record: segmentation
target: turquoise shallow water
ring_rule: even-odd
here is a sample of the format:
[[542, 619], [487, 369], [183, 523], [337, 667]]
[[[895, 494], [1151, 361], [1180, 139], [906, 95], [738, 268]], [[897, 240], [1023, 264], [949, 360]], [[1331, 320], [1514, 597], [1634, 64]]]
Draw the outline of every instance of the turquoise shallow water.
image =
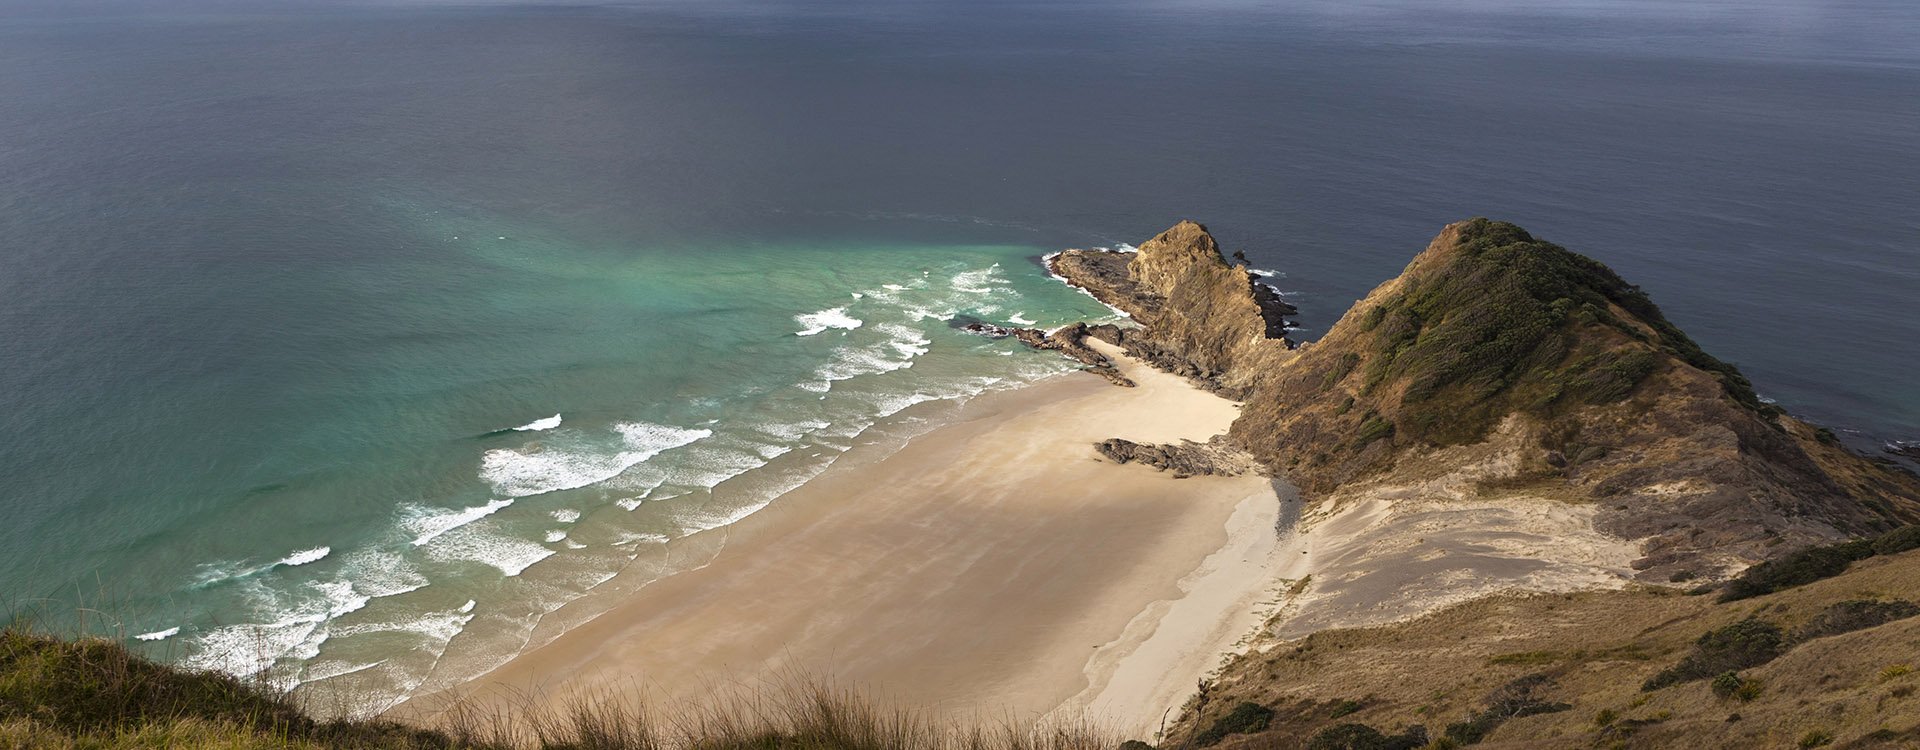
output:
[[[129, 633], [187, 664], [244, 673], [268, 669], [286, 683], [314, 686], [346, 674], [368, 707], [416, 688], [442, 686], [489, 667], [562, 626], [544, 616], [628, 571], [628, 586], [699, 558], [697, 549], [667, 562], [662, 544], [737, 520], [824, 468], [870, 426], [925, 401], [962, 399], [1066, 371], [1065, 361], [960, 331], [950, 321], [970, 319], [1048, 325], [1111, 314], [1103, 306], [1045, 276], [1033, 247], [771, 243], [691, 247], [584, 243], [555, 228], [394, 204], [396, 221], [413, 229], [401, 253], [260, 280], [281, 304], [306, 307], [337, 326], [252, 352], [280, 380], [274, 396], [255, 402], [200, 379], [182, 381], [168, 398], [205, 415], [209, 429], [187, 438], [227, 454], [171, 487], [149, 489], [142, 504], [150, 523], [130, 550], [102, 550], [104, 565], [126, 572], [108, 586]], [[274, 437], [266, 444], [216, 425], [241, 425]]]

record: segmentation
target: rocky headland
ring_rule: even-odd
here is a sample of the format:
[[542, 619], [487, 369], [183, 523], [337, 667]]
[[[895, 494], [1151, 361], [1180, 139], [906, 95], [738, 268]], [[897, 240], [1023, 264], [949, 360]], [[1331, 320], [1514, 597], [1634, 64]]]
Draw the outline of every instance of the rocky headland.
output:
[[[1605, 629], [1617, 649], [1679, 650], [1662, 640], [1699, 636], [1698, 618], [1735, 617], [1723, 608], [1649, 605], [1643, 599], [1706, 592], [1748, 571], [1845, 563], [1847, 540], [1889, 534], [1920, 521], [1920, 478], [1885, 458], [1868, 458], [1759, 397], [1736, 368], [1709, 355], [1667, 319], [1645, 293], [1592, 259], [1535, 238], [1513, 224], [1477, 219], [1449, 225], [1396, 277], [1361, 299], [1317, 342], [1289, 341], [1286, 317], [1298, 313], [1242, 263], [1229, 262], [1204, 226], [1184, 221], [1127, 253], [1073, 249], [1048, 258], [1051, 272], [1131, 317], [1138, 326], [1100, 330], [1097, 338], [1243, 405], [1228, 431], [1208, 441], [1158, 445], [1106, 439], [1093, 447], [1107, 461], [1148, 464], [1181, 476], [1258, 472], [1296, 485], [1299, 501], [1266, 568], [1273, 597], [1232, 658], [1187, 701], [1169, 738], [1204, 746], [1244, 732], [1240, 746], [1373, 747], [1418, 747], [1428, 742], [1425, 728], [1396, 737], [1334, 720], [1363, 706], [1392, 722], [1416, 720], [1452, 703], [1441, 694], [1478, 695], [1494, 688], [1475, 670], [1407, 675], [1400, 662], [1454, 669], [1461, 641], [1498, 655], [1501, 641], [1579, 642], [1575, 632], [1607, 621], [1613, 608], [1683, 619], [1644, 623], [1640, 635]], [[1483, 717], [1516, 705], [1565, 709], [1620, 687], [1596, 678], [1578, 690], [1558, 685], [1599, 667], [1570, 649], [1545, 673], [1514, 656], [1513, 682], [1488, 695]], [[1308, 649], [1346, 642], [1395, 645], [1390, 666], [1346, 658], [1336, 666]], [[1696, 736], [1775, 737], [1800, 720], [1784, 718]], [[1568, 722], [1534, 722], [1532, 746], [1561, 746]], [[1471, 719], [1437, 746], [1473, 745], [1493, 731]], [[1841, 602], [1837, 591], [1819, 606], [1899, 610], [1908, 605]], [[1635, 674], [1653, 656], [1636, 653], [1610, 669]], [[1633, 734], [1605, 719], [1600, 744]], [[1494, 633], [1478, 632], [1470, 622], [1494, 612]], [[1581, 604], [1559, 612], [1543, 594]], [[1075, 707], [1102, 707], [1094, 690]], [[1683, 737], [1672, 727], [1645, 736]]]
[[[1646, 295], [1598, 262], [1535, 238], [1512, 224], [1477, 219], [1448, 226], [1402, 273], [1357, 302], [1323, 338], [1304, 348], [1287, 339], [1285, 316], [1298, 313], [1245, 267], [1228, 262], [1205, 226], [1184, 221], [1128, 252], [1074, 250], [1050, 258], [1050, 271], [1132, 317], [1140, 326], [1099, 333], [1128, 353], [1245, 404], [1223, 443], [1251, 455], [1261, 469], [1299, 485], [1308, 502], [1326, 506], [1416, 486], [1465, 499], [1527, 499], [1590, 507], [1594, 528], [1636, 545], [1635, 577], [1653, 581], [1724, 578], [1776, 552], [1920, 522], [1920, 483], [1913, 475], [1851, 452], [1827, 433], [1762, 402], [1738, 370], [1708, 354], [1666, 319]], [[1103, 443], [1101, 452], [1117, 460], [1190, 454], [1191, 448], [1118, 452]]]

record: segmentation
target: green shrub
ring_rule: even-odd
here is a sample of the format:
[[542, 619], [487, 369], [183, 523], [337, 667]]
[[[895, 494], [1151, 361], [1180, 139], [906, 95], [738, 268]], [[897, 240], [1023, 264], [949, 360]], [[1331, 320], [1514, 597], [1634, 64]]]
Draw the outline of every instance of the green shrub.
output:
[[1355, 440], [1356, 448], [1365, 446], [1379, 439], [1392, 435], [1394, 431], [1393, 423], [1375, 415], [1368, 418], [1361, 426]]
[[1890, 555], [1914, 549], [1920, 549], [1920, 525], [1910, 525], [1895, 530], [1882, 535], [1875, 540], [1872, 546], [1875, 553], [1881, 555]]
[[1751, 701], [1759, 696], [1763, 689], [1763, 683], [1757, 679], [1744, 677], [1735, 672], [1729, 671], [1715, 677], [1710, 685], [1711, 691], [1722, 700], [1737, 699], [1743, 702]]
[[1730, 698], [1738, 690], [1741, 680], [1737, 672], [1728, 671], [1714, 678], [1710, 686], [1711, 691], [1718, 697], [1725, 699]]
[[1500, 654], [1489, 657], [1488, 663], [1492, 665], [1536, 665], [1553, 663], [1562, 659], [1563, 655], [1555, 651], [1526, 651]]
[[1443, 731], [1443, 737], [1463, 745], [1469, 745], [1479, 743], [1498, 726], [1497, 722], [1484, 715], [1476, 715], [1465, 721], [1448, 724]]
[[1204, 747], [1216, 744], [1229, 735], [1255, 733], [1267, 729], [1275, 713], [1272, 709], [1252, 702], [1242, 702], [1194, 737], [1195, 744]]
[[1693, 650], [1677, 664], [1655, 675], [1643, 685], [1643, 691], [1650, 691], [1681, 683], [1709, 678], [1727, 672], [1758, 666], [1772, 660], [1784, 652], [1788, 641], [1778, 625], [1751, 618], [1721, 628], [1708, 631], [1697, 640]]
[[1796, 634], [1797, 641], [1837, 635], [1877, 626], [1892, 621], [1920, 615], [1920, 604], [1903, 600], [1847, 600], [1829, 606], [1807, 623]]
[[191, 718], [243, 726], [284, 729], [297, 735], [311, 730], [313, 723], [285, 701], [223, 674], [185, 672], [154, 663], [131, 653], [117, 643], [96, 639], [64, 641], [11, 630], [0, 631], [0, 719], [31, 706], [32, 717], [61, 729], [91, 731], [129, 727], [153, 720]]
[[1527, 716], [1564, 711], [1572, 708], [1569, 704], [1544, 701], [1536, 693], [1554, 684], [1546, 673], [1536, 673], [1513, 680], [1488, 695], [1485, 700], [1485, 707], [1462, 721], [1447, 725], [1442, 732], [1446, 738], [1463, 745], [1474, 744], [1481, 741], [1506, 721]]
[[1428, 744], [1426, 729], [1417, 725], [1409, 728], [1400, 735], [1388, 736], [1370, 726], [1350, 723], [1327, 728], [1314, 735], [1306, 745], [1307, 750], [1414, 750]]
[[1562, 392], [1562, 397], [1571, 399], [1577, 403], [1599, 404], [1612, 403], [1623, 399], [1648, 376], [1658, 369], [1660, 359], [1657, 353], [1648, 349], [1634, 349], [1622, 352], [1610, 352], [1589, 356], [1568, 368], [1571, 378]]
[[1798, 740], [1798, 748], [1813, 748], [1828, 745], [1833, 741], [1833, 736], [1829, 731], [1816, 729], [1809, 731]]
[[1368, 309], [1363, 318], [1362, 323], [1362, 330], [1367, 331], [1371, 331], [1378, 327], [1384, 318], [1387, 312], [1385, 306], [1377, 305]]
[[1338, 718], [1349, 715], [1358, 711], [1363, 707], [1361, 703], [1353, 700], [1342, 700], [1335, 704], [1331, 707], [1328, 714], [1329, 718]]
[[[1667, 320], [1647, 296], [1599, 262], [1536, 239], [1515, 225], [1481, 218], [1460, 224], [1453, 256], [1409, 274], [1401, 294], [1369, 310], [1361, 322], [1373, 335], [1366, 375], [1366, 393], [1391, 378], [1406, 384], [1399, 421], [1412, 439], [1444, 445], [1476, 442], [1498, 420], [1515, 411], [1544, 412], [1563, 404], [1611, 403], [1625, 397], [1670, 355], [1716, 376], [1731, 399], [1760, 413], [1770, 413], [1735, 368], [1708, 355]], [[1622, 336], [1641, 342], [1631, 348], [1600, 352]], [[1611, 313], [1622, 309], [1654, 332], [1654, 336]], [[1612, 335], [1601, 340], [1585, 331], [1594, 327], [1612, 328]]]
[[1724, 603], [1772, 593], [1838, 575], [1846, 570], [1852, 562], [1874, 555], [1871, 543], [1858, 541], [1806, 549], [1753, 566], [1728, 584], [1719, 599]]
[[1322, 390], [1330, 389], [1346, 377], [1359, 364], [1360, 356], [1356, 353], [1348, 352], [1342, 354], [1323, 379], [1321, 386]]

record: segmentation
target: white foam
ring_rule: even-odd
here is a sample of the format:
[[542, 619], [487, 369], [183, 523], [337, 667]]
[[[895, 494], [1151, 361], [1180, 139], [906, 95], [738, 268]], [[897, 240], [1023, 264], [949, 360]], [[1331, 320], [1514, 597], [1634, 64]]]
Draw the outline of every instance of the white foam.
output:
[[757, 430], [776, 439], [784, 441], [795, 441], [818, 429], [829, 426], [830, 422], [814, 420], [792, 423], [773, 423], [757, 426]]
[[[818, 393], [825, 393], [832, 389], [832, 383], [865, 375], [882, 373], [911, 367], [913, 363], [911, 356], [903, 359], [898, 354], [898, 350], [888, 342], [882, 344], [879, 349], [846, 347], [837, 350], [833, 360], [816, 368], [813, 375], [819, 380], [799, 385], [804, 389]], [[895, 352], [895, 356], [888, 356], [889, 351]]]
[[923, 393], [912, 393], [886, 396], [880, 398], [875, 405], [877, 412], [874, 416], [882, 418], [891, 416], [913, 405], [930, 401], [939, 400], [939, 396]]
[[708, 429], [686, 429], [642, 422], [630, 422], [613, 426], [621, 439], [620, 449], [612, 452], [537, 446], [519, 450], [497, 449], [488, 451], [483, 458], [480, 477], [489, 482], [499, 494], [516, 498], [587, 486], [615, 477], [624, 471], [665, 451], [687, 445], [712, 435]]
[[165, 629], [137, 635], [134, 638], [141, 641], [159, 641], [173, 636], [179, 633], [181, 628], [177, 626]]
[[278, 561], [277, 565], [292, 566], [305, 565], [325, 558], [332, 552], [330, 547], [323, 546], [294, 552]]
[[1004, 283], [1004, 279], [999, 278], [1001, 267], [997, 262], [987, 268], [961, 272], [951, 277], [950, 284], [954, 289], [971, 294], [986, 294], [992, 292], [995, 284]]
[[566, 539], [568, 532], [564, 530], [553, 530], [546, 533], [545, 540], [548, 543], [557, 543]]
[[269, 571], [277, 567], [305, 565], [325, 558], [332, 550], [324, 546], [294, 552], [271, 563], [256, 565], [246, 561], [217, 561], [200, 564], [194, 578], [193, 587], [204, 588], [221, 582], [244, 579]]
[[348, 554], [343, 561], [342, 575], [352, 582], [355, 589], [373, 598], [379, 598], [398, 595], [425, 588], [431, 582], [398, 553], [374, 550], [360, 550]]
[[671, 541], [671, 537], [665, 535], [654, 533], [620, 532], [619, 536], [611, 543], [615, 546], [621, 546], [640, 543], [662, 544]]
[[923, 307], [912, 307], [904, 311], [917, 322], [931, 319], [943, 321], [948, 321], [958, 314], [958, 309], [948, 308], [937, 311]]
[[192, 669], [216, 671], [242, 677], [260, 674], [308, 640], [321, 623], [322, 616], [303, 616], [266, 623], [253, 623], [221, 627], [204, 633], [195, 639], [196, 653], [184, 660], [184, 665]]
[[765, 465], [768, 460], [752, 449], [743, 450], [734, 447], [713, 445], [691, 448], [686, 466], [678, 467], [667, 475], [667, 483], [679, 487], [712, 488], [723, 482]]
[[803, 330], [795, 333], [800, 336], [809, 336], [818, 334], [831, 329], [851, 330], [860, 328], [865, 322], [847, 315], [847, 307], [838, 307], [795, 316], [794, 320], [804, 326]]
[[792, 451], [795, 446], [785, 445], [762, 445], [752, 449], [763, 459], [769, 461]]
[[383, 659], [374, 662], [355, 664], [349, 662], [327, 661], [307, 665], [302, 674], [301, 682], [305, 683], [316, 682], [356, 673], [377, 667], [386, 664], [388, 660]]
[[421, 514], [403, 522], [403, 526], [416, 536], [412, 543], [416, 546], [423, 546], [445, 533], [485, 517], [513, 504], [514, 499], [493, 499], [486, 504], [453, 511], [439, 511], [424, 509], [414, 506], [408, 509], [409, 513]]
[[190, 668], [218, 671], [241, 676], [254, 675], [267, 670], [284, 658], [305, 660], [318, 655], [321, 646], [332, 634], [325, 626], [329, 620], [362, 609], [374, 597], [356, 590], [351, 581], [335, 580], [308, 583], [303, 589], [308, 595], [288, 605], [284, 598], [299, 592], [279, 592], [255, 583], [260, 609], [270, 613], [268, 621], [219, 627], [194, 638], [196, 650], [184, 663]]
[[473, 619], [472, 612], [476, 605], [475, 601], [469, 599], [466, 604], [454, 610], [428, 613], [404, 620], [359, 624], [338, 628], [335, 634], [344, 636], [381, 632], [411, 633], [440, 644], [450, 641]]
[[357, 590], [351, 582], [342, 580], [320, 582], [312, 582], [307, 585], [322, 594], [325, 602], [324, 617], [328, 619], [363, 609], [373, 597]]
[[506, 577], [516, 577], [528, 568], [557, 553], [540, 543], [493, 532], [484, 527], [492, 523], [465, 527], [441, 537], [426, 549], [433, 558], [443, 561], [467, 561], [480, 563], [496, 568]]
[[656, 495], [656, 491], [660, 488], [655, 487], [638, 496], [616, 500], [616, 505], [631, 512], [636, 509], [642, 504], [650, 500], [667, 500], [689, 494], [684, 490], [672, 490]]
[[[1131, 316], [1125, 311], [1100, 299], [1089, 291], [1073, 283], [1053, 270], [1053, 261], [1062, 252], [1047, 253], [1043, 258], [1043, 266], [1047, 269], [1049, 277], [1092, 299], [1111, 310], [1119, 320], [1130, 320]], [[1136, 248], [1123, 244], [1121, 252], [1137, 252]]]
[[891, 338], [886, 344], [895, 350], [900, 357], [909, 359], [927, 353], [931, 341], [920, 330], [898, 323], [885, 323], [878, 326], [878, 330], [887, 334]]
[[581, 516], [581, 511], [572, 509], [559, 509], [552, 511], [551, 516], [557, 521], [563, 523], [572, 523], [578, 521]]
[[1008, 318], [1009, 322], [1019, 325], [1033, 325], [1038, 322], [1035, 320], [1024, 318], [1025, 312], [1021, 311], [1014, 314]]
[[563, 421], [562, 415], [556, 414], [550, 417], [539, 419], [518, 427], [512, 429], [516, 431], [543, 431], [552, 429], [561, 425]]

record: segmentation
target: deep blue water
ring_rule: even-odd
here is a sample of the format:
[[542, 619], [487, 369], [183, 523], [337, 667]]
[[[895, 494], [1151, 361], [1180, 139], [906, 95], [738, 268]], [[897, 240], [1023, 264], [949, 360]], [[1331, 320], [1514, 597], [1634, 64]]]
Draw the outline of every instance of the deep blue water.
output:
[[[947, 2], [928, 0], [519, 4], [0, 0], [0, 516], [0, 595], [16, 602], [109, 598], [134, 634], [182, 629], [163, 643], [192, 660], [244, 640], [312, 681], [427, 643], [428, 661], [363, 669], [404, 690], [445, 650], [477, 665], [532, 637], [523, 622], [633, 566], [648, 545], [749, 508], [846, 447], [855, 431], [922, 397], [962, 395], [1058, 371], [1058, 363], [952, 332], [939, 319], [953, 313], [1059, 322], [1103, 311], [1045, 279], [1030, 258], [1059, 247], [1135, 243], [1182, 218], [1199, 219], [1261, 267], [1281, 270], [1310, 338], [1409, 259], [1446, 222], [1486, 214], [1602, 260], [1648, 290], [1677, 323], [1792, 412], [1839, 429], [1859, 446], [1920, 437], [1920, 315], [1920, 6], [1902, 0], [1711, 2]], [[840, 308], [863, 325], [795, 337], [817, 316]], [[558, 429], [488, 435], [560, 413]]]

